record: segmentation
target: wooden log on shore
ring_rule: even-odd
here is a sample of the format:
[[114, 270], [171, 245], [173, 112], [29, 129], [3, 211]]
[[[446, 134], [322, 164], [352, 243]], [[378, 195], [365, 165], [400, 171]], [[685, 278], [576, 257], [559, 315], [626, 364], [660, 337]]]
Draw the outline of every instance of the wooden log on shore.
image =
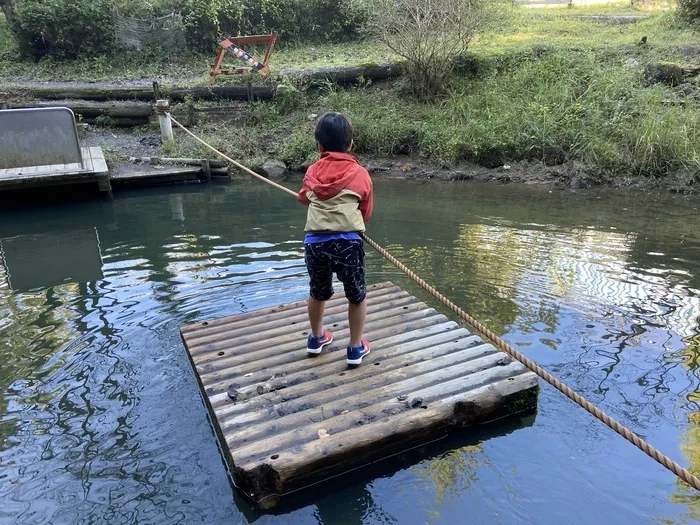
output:
[[226, 161], [215, 159], [176, 158], [152, 157], [133, 157], [129, 160], [136, 163], [142, 163], [154, 165], [165, 164], [175, 164], [195, 166], [200, 166], [203, 161], [208, 161], [211, 168], [223, 168], [229, 166]]
[[[76, 121], [93, 125], [97, 125], [109, 123], [118, 127], [129, 127], [147, 125], [154, 114], [153, 104], [135, 101], [109, 101], [105, 102], [84, 100], [74, 100], [70, 100], [9, 102], [4, 104], [6, 109], [41, 108], [61, 106], [71, 109], [76, 117]], [[207, 118], [225, 119], [229, 118], [241, 108], [238, 104], [231, 106], [203, 107], [192, 107], [193, 117], [190, 113], [190, 109], [180, 106], [173, 109], [173, 115], [189, 125], [193, 124], [197, 116], [203, 115]]]
[[64, 106], [72, 110], [76, 117], [77, 122], [93, 125], [104, 125], [108, 124], [117, 127], [136, 127], [148, 124], [152, 113], [152, 106], [148, 103], [125, 101], [99, 102], [80, 100], [59, 100], [54, 102], [40, 101], [29, 101], [18, 103], [7, 103], [8, 109], [37, 108]]
[[[196, 100], [210, 101], [217, 100], [270, 100], [276, 95], [276, 85], [228, 85], [181, 87], [155, 86], [136, 86], [128, 87], [101, 85], [65, 85], [55, 84], [44, 86], [31, 86], [13, 85], [7, 86], [7, 94], [11, 96], [48, 101], [60, 101], [75, 100], [95, 102], [122, 101], [135, 101], [153, 103], [156, 99], [156, 90], [160, 97], [168, 98], [171, 102], [182, 102], [189, 96]], [[400, 63], [395, 62], [375, 65], [343, 66], [310, 69], [282, 70], [279, 75], [284, 78], [304, 80], [314, 83], [330, 81], [341, 85], [355, 83], [363, 79], [379, 81], [400, 76], [402, 67]], [[111, 116], [131, 117], [135, 115], [117, 115], [102, 113]]]
[[284, 78], [299, 79], [308, 81], [312, 83], [317, 82], [330, 82], [342, 85], [356, 83], [363, 79], [375, 81], [379, 81], [397, 77], [402, 73], [402, 64], [397, 62], [392, 62], [375, 65], [343, 66], [309, 69], [282, 70], [280, 74]]
[[[155, 96], [153, 88], [144, 86], [126, 88], [109, 86], [96, 87], [90, 86], [77, 86], [21, 87], [10, 88], [15, 94], [30, 98], [55, 101], [80, 99], [85, 101], [102, 102], [117, 100], [130, 100], [146, 102], [155, 102]], [[200, 100], [220, 100], [224, 99], [235, 100], [265, 100], [272, 99], [275, 94], [275, 86], [235, 86], [174, 87], [167, 89], [161, 85], [161, 94], [168, 96], [169, 100], [181, 102], [188, 96]]]
[[123, 118], [143, 118], [148, 119], [154, 111], [150, 103], [124, 101], [98, 102], [82, 100], [58, 100], [53, 102], [39, 101], [31, 101], [19, 103], [8, 103], [8, 107], [13, 109], [24, 108], [40, 108], [62, 106], [67, 107], [73, 111], [76, 116], [80, 115], [85, 118], [94, 118], [102, 116], [106, 117]]

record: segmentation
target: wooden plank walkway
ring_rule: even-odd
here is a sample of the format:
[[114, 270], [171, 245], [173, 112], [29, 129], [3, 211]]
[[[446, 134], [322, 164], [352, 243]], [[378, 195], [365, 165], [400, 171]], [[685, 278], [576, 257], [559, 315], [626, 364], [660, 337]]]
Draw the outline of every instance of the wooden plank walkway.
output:
[[316, 358], [307, 356], [305, 344], [309, 329], [305, 301], [184, 326], [180, 330], [226, 459], [237, 486], [263, 508], [275, 507], [281, 496], [445, 434], [450, 427], [482, 423], [536, 407], [538, 387], [537, 377], [505, 354], [390, 283], [369, 286], [366, 335], [372, 344], [372, 352], [357, 369], [345, 365], [345, 346], [349, 336], [346, 300], [340, 293], [326, 305], [326, 327], [334, 332], [336, 344]]

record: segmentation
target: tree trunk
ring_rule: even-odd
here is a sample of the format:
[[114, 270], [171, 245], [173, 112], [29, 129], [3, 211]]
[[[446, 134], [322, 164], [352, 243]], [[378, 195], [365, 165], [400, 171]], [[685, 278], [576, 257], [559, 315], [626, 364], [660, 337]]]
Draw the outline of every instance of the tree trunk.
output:
[[132, 102], [128, 101], [110, 102], [99, 102], [79, 100], [65, 100], [48, 102], [42, 101], [24, 101], [17, 103], [10, 102], [7, 104], [10, 109], [31, 108], [40, 108], [62, 106], [67, 107], [73, 111], [76, 116], [80, 115], [84, 118], [110, 117], [115, 118], [141, 118], [147, 121], [153, 112], [153, 108], [152, 104], [145, 102]]
[[16, 15], [14, 5], [14, 0], [0, 0], [0, 8], [5, 16], [10, 29], [15, 39], [20, 45], [20, 50], [22, 50], [21, 39], [21, 25]]
[[362, 79], [366, 80], [379, 81], [397, 77], [401, 75], [403, 65], [398, 62], [391, 62], [380, 64], [370, 64], [355, 66], [345, 66], [327, 67], [308, 69], [299, 69], [281, 70], [280, 75], [287, 78], [307, 80], [312, 83], [317, 82], [331, 82], [337, 84], [351, 84], [359, 82]]

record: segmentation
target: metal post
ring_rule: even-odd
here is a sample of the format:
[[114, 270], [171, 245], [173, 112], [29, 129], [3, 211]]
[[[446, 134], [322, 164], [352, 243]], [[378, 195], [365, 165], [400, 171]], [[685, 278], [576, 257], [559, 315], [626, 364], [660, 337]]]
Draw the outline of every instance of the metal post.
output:
[[202, 173], [203, 177], [205, 181], [211, 181], [211, 168], [210, 161], [207, 159], [202, 159], [201, 163]]
[[162, 142], [165, 143], [174, 139], [171, 119], [165, 114], [170, 112], [169, 100], [158, 100], [156, 103], [156, 112], [158, 117], [161, 133]]

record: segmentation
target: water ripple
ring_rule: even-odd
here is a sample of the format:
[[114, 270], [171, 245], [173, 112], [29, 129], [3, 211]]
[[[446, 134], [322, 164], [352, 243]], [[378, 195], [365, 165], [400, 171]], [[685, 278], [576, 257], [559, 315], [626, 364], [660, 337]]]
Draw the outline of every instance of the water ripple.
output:
[[[21, 249], [0, 254], [0, 523], [368, 523], [462, 523], [466, 514], [476, 523], [503, 522], [559, 523], [581, 515], [581, 522], [609, 522], [610, 515], [631, 523], [684, 520], [700, 515], [700, 503], [610, 433], [548, 389], [542, 389], [538, 416], [460, 435], [393, 460], [368, 473], [345, 479], [308, 504], [279, 516], [260, 516], [233, 493], [179, 334], [181, 324], [302, 300], [309, 291], [303, 256], [303, 211], [256, 184], [147, 191], [49, 213], [15, 212], [1, 216], [0, 239], [10, 246], [32, 246], [41, 256], [23, 258]], [[551, 193], [535, 188], [465, 185], [416, 186], [403, 183], [377, 183], [377, 207], [370, 234], [460, 305], [635, 431], [697, 468], [700, 446], [700, 222], [679, 212], [684, 201], [589, 193]], [[430, 298], [374, 253], [367, 252], [369, 281], [391, 280], [428, 302]], [[36, 260], [56, 262], [53, 274], [47, 276]]]

